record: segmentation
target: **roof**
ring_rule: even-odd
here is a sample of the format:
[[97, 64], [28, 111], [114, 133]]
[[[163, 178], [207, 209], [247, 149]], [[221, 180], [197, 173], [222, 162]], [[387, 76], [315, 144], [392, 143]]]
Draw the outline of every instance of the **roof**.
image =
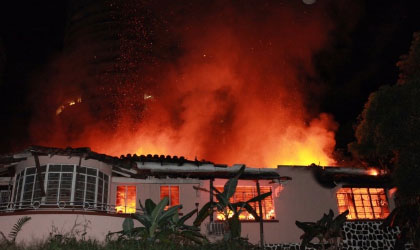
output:
[[[69, 147], [65, 148], [60, 148], [37, 146], [31, 146], [21, 152], [0, 156], [0, 169], [4, 170], [11, 166], [16, 165], [17, 163], [35, 155], [41, 156], [46, 155], [52, 156], [56, 155], [82, 157], [86, 160], [91, 159], [97, 160], [103, 162], [112, 166], [113, 173], [118, 176], [123, 176], [128, 177], [145, 179], [151, 176], [159, 178], [173, 177], [206, 179], [223, 178], [232, 178], [242, 165], [235, 165], [231, 167], [221, 164], [217, 164], [207, 161], [189, 160], [184, 157], [157, 155], [142, 155], [138, 156], [129, 154], [116, 157], [98, 153], [93, 151], [89, 147], [73, 148]], [[291, 179], [288, 177], [282, 177], [277, 173], [275, 169], [260, 169], [247, 167], [239, 179], [246, 179], [277, 180], [279, 181]]]
[[[314, 164], [307, 166], [301, 166], [279, 165], [278, 169], [285, 167], [292, 167], [306, 169], [309, 171], [311, 171], [314, 177], [320, 185], [328, 188], [332, 188], [340, 184], [344, 186], [349, 185], [378, 186], [389, 187], [393, 187], [393, 186], [390, 174], [385, 171], [382, 171], [375, 168], [366, 168], [327, 166], [319, 166]], [[371, 173], [373, 169], [374, 173]]]

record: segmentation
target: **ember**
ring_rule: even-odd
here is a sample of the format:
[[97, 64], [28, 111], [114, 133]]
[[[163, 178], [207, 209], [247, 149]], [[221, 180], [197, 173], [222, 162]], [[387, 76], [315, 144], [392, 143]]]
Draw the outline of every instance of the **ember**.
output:
[[[98, 65], [89, 63], [100, 56], [99, 51], [105, 51], [101, 41], [91, 47], [75, 43], [72, 52], [62, 56], [54, 66], [54, 73], [48, 77], [52, 86], [32, 124], [32, 143], [65, 147], [89, 146], [96, 151], [117, 156], [128, 153], [145, 154], [183, 155], [191, 159], [197, 158], [230, 164], [241, 162], [248, 165], [274, 167], [280, 164], [308, 165], [312, 163], [330, 165], [336, 163], [332, 156], [335, 144], [334, 135], [337, 125], [330, 115], [317, 112], [317, 107], [313, 105], [309, 78], [313, 75], [312, 60], [313, 53], [324, 45], [330, 27], [320, 8], [316, 6], [303, 15], [295, 9], [294, 5], [272, 3], [269, 9], [242, 9], [232, 5], [221, 10], [216, 5], [205, 10], [192, 5], [191, 15], [178, 15], [160, 10], [155, 16], [168, 18], [162, 22], [147, 16], [153, 24], [148, 27], [142, 26], [143, 17], [135, 16], [136, 3], [129, 1], [133, 6], [121, 8], [123, 16], [122, 23], [127, 22], [127, 27], [138, 27], [118, 35], [121, 39], [119, 58], [115, 63], [119, 73], [107, 73], [94, 80], [91, 73]], [[180, 38], [182, 52], [173, 58], [168, 54], [165, 60], [153, 57], [152, 51], [165, 51], [163, 40], [169, 33]], [[59, 100], [74, 92], [80, 93], [84, 101], [82, 105], [75, 105], [79, 100], [64, 102]], [[51, 102], [59, 106], [54, 117], [44, 115]], [[185, 7], [171, 6], [171, 10], [176, 11]], [[178, 41], [164, 41], [177, 45]], [[125, 18], [123, 11], [131, 12]], [[155, 26], [153, 31], [147, 29]]]

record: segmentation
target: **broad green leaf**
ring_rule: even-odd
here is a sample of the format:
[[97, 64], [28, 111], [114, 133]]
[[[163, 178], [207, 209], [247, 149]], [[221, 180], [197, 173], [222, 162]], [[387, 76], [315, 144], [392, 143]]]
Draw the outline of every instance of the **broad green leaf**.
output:
[[170, 218], [182, 208], [182, 205], [175, 205], [177, 206], [173, 206], [168, 209], [161, 214], [158, 219], [158, 223], [160, 224], [164, 223], [168, 223]]
[[147, 228], [150, 228], [152, 223], [151, 220], [151, 219], [150, 215], [143, 214], [145, 215], [139, 214], [135, 214], [133, 215], [132, 215], [134, 219], [138, 220], [141, 224]]
[[[169, 201], [168, 197], [164, 197], [156, 206], [153, 210], [151, 214], [151, 226], [149, 229], [149, 233], [150, 237], [154, 238], [156, 229], [157, 229], [158, 225], [158, 221], [159, 217], [167, 205]], [[146, 208], [147, 206], [147, 200], [146, 202]]]
[[216, 204], [215, 202], [208, 202], [201, 208], [194, 222], [192, 223], [196, 226], [200, 226], [203, 221], [213, 212], [213, 207], [217, 205]]
[[234, 194], [238, 183], [238, 180], [241, 174], [244, 172], [245, 166], [242, 166], [238, 172], [234, 177], [230, 179], [225, 183], [224, 188], [222, 195], [227, 199], [231, 198]]
[[147, 199], [145, 202], [146, 213], [150, 215], [151, 215], [156, 206], [156, 205], [151, 199]]
[[193, 210], [179, 219], [178, 224], [182, 225], [183, 224], [184, 224], [186, 220], [187, 220], [195, 214], [197, 213], [198, 209], [195, 209]]
[[224, 194], [216, 194], [216, 197], [221, 205], [224, 207], [228, 206], [229, 202], [229, 199], [224, 196]]
[[134, 223], [132, 218], [128, 217], [129, 218], [125, 218], [125, 220], [123, 222], [123, 230], [125, 234], [129, 234], [134, 227]]

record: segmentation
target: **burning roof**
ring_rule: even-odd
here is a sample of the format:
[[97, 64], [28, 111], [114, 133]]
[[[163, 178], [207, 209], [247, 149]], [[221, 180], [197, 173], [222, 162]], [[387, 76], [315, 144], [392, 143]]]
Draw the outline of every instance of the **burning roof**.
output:
[[[19, 162], [25, 160], [33, 155], [44, 156], [52, 156], [56, 155], [74, 157], [81, 157], [85, 160], [91, 159], [100, 161], [112, 166], [113, 173], [118, 176], [138, 178], [144, 179], [151, 176], [160, 178], [173, 177], [206, 179], [223, 178], [228, 178], [233, 177], [242, 165], [236, 165], [229, 167], [227, 165], [217, 164], [208, 161], [190, 160], [183, 157], [158, 155], [139, 155], [141, 156], [127, 154], [119, 157], [115, 157], [91, 151], [89, 147], [75, 148], [68, 147], [66, 148], [60, 148], [37, 146], [32, 146], [18, 153], [0, 156], [0, 169], [5, 170]], [[291, 179], [287, 177], [281, 177], [274, 169], [246, 168], [245, 172], [242, 174], [241, 179], [255, 179], [276, 180], [281, 181]]]

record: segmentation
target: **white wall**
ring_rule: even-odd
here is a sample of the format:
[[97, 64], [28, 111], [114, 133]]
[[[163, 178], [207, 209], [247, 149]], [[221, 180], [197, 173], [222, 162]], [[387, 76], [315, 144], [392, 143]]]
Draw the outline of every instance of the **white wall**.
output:
[[[51, 232], [65, 234], [71, 232], [73, 227], [73, 232], [79, 231], [83, 231], [84, 225], [87, 225], [86, 233], [86, 238], [96, 239], [101, 241], [105, 240], [106, 235], [110, 232], [120, 231], [122, 229], [123, 217], [92, 215], [60, 214], [30, 214], [25, 216], [31, 217], [31, 220], [25, 224], [21, 231], [18, 235], [17, 240], [18, 243], [26, 243], [37, 242], [48, 237]], [[18, 219], [26, 215], [10, 215], [6, 216], [0, 216], [0, 230], [7, 236], [13, 226], [18, 220]], [[75, 223], [79, 225], [74, 228]], [[137, 222], [134, 225], [139, 226]], [[52, 230], [55, 226], [56, 230]]]

